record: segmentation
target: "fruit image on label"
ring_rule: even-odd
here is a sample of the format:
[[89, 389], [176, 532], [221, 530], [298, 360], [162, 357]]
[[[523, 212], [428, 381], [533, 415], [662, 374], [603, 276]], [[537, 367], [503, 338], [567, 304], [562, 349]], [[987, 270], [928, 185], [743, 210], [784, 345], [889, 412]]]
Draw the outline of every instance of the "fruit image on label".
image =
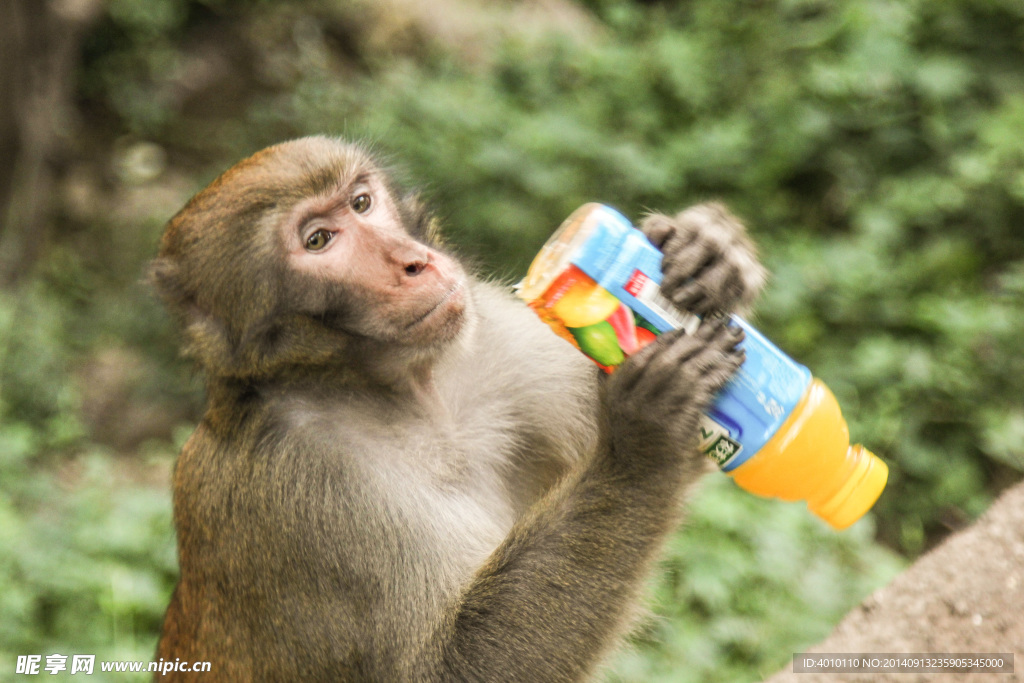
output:
[[634, 316], [637, 327], [649, 331], [653, 335], [657, 336], [660, 332], [653, 324], [637, 312], [634, 312]]
[[636, 330], [636, 334], [638, 345], [638, 350], [643, 348], [655, 340], [657, 335], [644, 327], [637, 326]]
[[625, 357], [614, 328], [606, 319], [594, 324], [581, 327], [568, 327], [580, 348], [584, 353], [603, 366], [614, 366], [623, 362]]
[[639, 350], [639, 345], [636, 332], [636, 327], [632, 311], [627, 306], [620, 304], [607, 320], [614, 330], [620, 347], [626, 355], [630, 355]]
[[560, 298], [552, 306], [552, 313], [568, 327], [573, 328], [581, 328], [607, 320], [621, 304], [617, 298], [589, 278], [577, 282]]

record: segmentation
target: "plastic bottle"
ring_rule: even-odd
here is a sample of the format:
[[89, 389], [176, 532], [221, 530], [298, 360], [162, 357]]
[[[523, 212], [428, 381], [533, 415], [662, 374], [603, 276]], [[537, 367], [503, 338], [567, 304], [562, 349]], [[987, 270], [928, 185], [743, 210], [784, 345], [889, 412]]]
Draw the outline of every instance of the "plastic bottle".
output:
[[[850, 446], [848, 427], [830, 390], [805, 367], [793, 361], [744, 320], [732, 315], [731, 322], [744, 328], [746, 361], [720, 393], [700, 424], [699, 447], [745, 490], [762, 496], [805, 501], [812, 512], [838, 530], [853, 524], [871, 508], [886, 485], [888, 469], [882, 461], [860, 445]], [[693, 332], [700, 319], [679, 311], [659, 293], [661, 253], [622, 214], [602, 204], [587, 204], [575, 211], [550, 238], [531, 265], [525, 279], [517, 287], [517, 293], [557, 333], [571, 342], [608, 372], [652, 340], [658, 333], [682, 326]]]

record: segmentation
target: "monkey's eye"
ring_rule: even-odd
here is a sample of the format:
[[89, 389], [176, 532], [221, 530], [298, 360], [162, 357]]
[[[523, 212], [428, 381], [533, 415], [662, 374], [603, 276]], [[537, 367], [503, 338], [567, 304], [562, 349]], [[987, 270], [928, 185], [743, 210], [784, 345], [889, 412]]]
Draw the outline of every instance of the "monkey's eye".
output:
[[364, 194], [357, 195], [351, 202], [351, 208], [357, 213], [362, 214], [369, 210], [372, 204], [372, 200], [369, 194]]
[[309, 251], [315, 252], [324, 249], [333, 237], [332, 233], [324, 229], [318, 229], [307, 238], [305, 244], [305, 248]]

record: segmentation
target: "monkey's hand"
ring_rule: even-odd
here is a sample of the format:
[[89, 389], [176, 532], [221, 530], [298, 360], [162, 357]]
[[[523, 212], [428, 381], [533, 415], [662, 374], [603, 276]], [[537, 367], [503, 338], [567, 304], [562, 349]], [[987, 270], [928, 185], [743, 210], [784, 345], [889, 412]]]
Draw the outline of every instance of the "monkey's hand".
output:
[[676, 455], [680, 450], [692, 452], [696, 439], [699, 417], [711, 402], [717, 392], [743, 363], [745, 353], [737, 346], [743, 339], [742, 329], [717, 316], [707, 316], [692, 336], [679, 329], [666, 332], [618, 368], [609, 379], [606, 397], [613, 440], [625, 457], [636, 456], [648, 451]]
[[755, 250], [741, 222], [720, 203], [707, 203], [694, 206], [671, 217], [661, 214], [651, 214], [639, 226], [651, 242], [663, 252], [662, 270], [664, 275], [661, 287], [662, 293], [681, 309], [702, 316], [710, 312], [731, 312], [749, 306], [760, 292], [766, 278], [766, 272], [757, 259]]

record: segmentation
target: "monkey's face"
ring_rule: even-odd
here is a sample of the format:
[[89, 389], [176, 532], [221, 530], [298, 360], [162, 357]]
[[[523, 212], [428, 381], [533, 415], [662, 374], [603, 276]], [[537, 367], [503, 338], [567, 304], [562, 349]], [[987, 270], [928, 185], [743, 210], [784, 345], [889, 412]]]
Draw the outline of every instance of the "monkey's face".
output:
[[467, 303], [466, 276], [454, 259], [412, 237], [383, 174], [369, 165], [341, 179], [330, 191], [298, 201], [280, 226], [288, 271], [294, 273], [289, 298], [304, 312], [319, 318], [325, 325], [364, 338], [420, 347], [450, 340], [460, 331]]
[[312, 136], [270, 147], [235, 165], [197, 195], [169, 222], [151, 272], [156, 288], [186, 326], [186, 350], [212, 373], [237, 376], [267, 375], [292, 366], [343, 362], [398, 346], [415, 351], [435, 351], [457, 338], [468, 315], [467, 275], [455, 261], [430, 244], [431, 224], [412, 198], [399, 199], [385, 173], [362, 148], [333, 139]]

